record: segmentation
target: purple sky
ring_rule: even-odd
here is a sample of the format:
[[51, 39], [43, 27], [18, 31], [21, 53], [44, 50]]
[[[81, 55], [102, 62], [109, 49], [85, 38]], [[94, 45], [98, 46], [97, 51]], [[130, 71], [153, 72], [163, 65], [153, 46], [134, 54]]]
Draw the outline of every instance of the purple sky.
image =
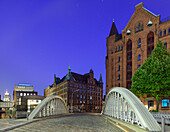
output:
[[[130, 19], [135, 10], [135, 6], [142, 1], [137, 0], [63, 0], [0, 0], [0, 75], [0, 93], [2, 97], [7, 89], [12, 96], [14, 87], [19, 83], [29, 83], [34, 86], [34, 90], [38, 92], [39, 95], [44, 95], [44, 89], [53, 83], [53, 74], [61, 78], [66, 75], [69, 65], [70, 65], [72, 72], [83, 74], [89, 72], [91, 67], [93, 69], [95, 78], [99, 79], [100, 73], [102, 73], [104, 83], [103, 87], [105, 92], [106, 75], [105, 70], [106, 42], [106, 38], [109, 34], [113, 19], [114, 18], [119, 33], [123, 30]], [[170, 1], [166, 0], [143, 0], [144, 6], [146, 8], [157, 15], [160, 14], [162, 19], [168, 16], [170, 12]]]

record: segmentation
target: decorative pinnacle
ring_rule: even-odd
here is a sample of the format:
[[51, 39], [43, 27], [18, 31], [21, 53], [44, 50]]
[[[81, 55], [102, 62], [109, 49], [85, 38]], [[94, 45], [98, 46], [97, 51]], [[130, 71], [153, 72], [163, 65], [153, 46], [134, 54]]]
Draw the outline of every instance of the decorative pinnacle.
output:
[[114, 18], [113, 21], [114, 23]]

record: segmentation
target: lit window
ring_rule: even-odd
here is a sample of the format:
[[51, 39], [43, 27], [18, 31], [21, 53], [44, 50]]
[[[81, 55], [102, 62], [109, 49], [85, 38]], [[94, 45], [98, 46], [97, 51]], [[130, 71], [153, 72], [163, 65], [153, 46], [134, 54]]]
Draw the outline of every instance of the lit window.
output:
[[120, 79], [120, 73], [117, 78], [119, 81]]
[[27, 93], [27, 97], [29, 94], [30, 93]]
[[163, 99], [162, 102], [162, 107], [169, 107], [169, 99]]
[[35, 92], [34, 95], [36, 95]]
[[159, 37], [163, 36], [162, 35], [162, 31], [159, 32]]
[[19, 96], [19, 93], [17, 93], [17, 96]]
[[141, 47], [141, 38], [139, 38], [138, 41], [138, 47]]
[[82, 95], [80, 95], [81, 100], [82, 99]]
[[118, 62], [120, 62], [120, 57], [118, 57]]
[[32, 95], [32, 94], [33, 93], [29, 94]]
[[142, 65], [138, 65], [138, 68], [142, 67], [140, 66]]
[[120, 65], [118, 65], [118, 71], [120, 71]]
[[20, 96], [24, 95], [22, 94], [24, 93], [20, 93]]
[[164, 45], [167, 49], [167, 43], [164, 43]]
[[24, 93], [24, 96], [26, 96], [26, 93]]
[[81, 88], [82, 90], [82, 86], [81, 84]]
[[138, 58], [138, 60], [141, 60], [141, 55], [139, 53]]
[[164, 30], [164, 35], [166, 35], [166, 30]]

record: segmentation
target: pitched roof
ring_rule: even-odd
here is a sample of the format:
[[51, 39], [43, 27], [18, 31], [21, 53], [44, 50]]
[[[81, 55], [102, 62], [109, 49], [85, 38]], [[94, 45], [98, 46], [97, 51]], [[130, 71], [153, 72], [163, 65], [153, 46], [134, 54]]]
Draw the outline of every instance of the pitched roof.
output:
[[114, 20], [112, 24], [112, 25], [109, 36], [111, 36], [115, 34], [118, 35], [118, 31], [116, 27]]

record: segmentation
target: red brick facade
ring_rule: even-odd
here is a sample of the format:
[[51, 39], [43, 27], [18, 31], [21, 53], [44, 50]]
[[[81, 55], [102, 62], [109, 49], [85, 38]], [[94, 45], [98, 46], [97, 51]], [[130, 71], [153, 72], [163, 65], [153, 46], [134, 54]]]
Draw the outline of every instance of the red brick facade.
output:
[[138, 68], [139, 67], [144, 63], [146, 58], [150, 56], [152, 51], [160, 39], [167, 48], [168, 52], [170, 51], [170, 19], [168, 18], [165, 19], [161, 21], [160, 19], [160, 15], [156, 15], [151, 12], [145, 8], [143, 7], [143, 3], [139, 4], [135, 6], [135, 11], [132, 16], [125, 28], [122, 32], [122, 34], [118, 33], [114, 22], [113, 22], [109, 37], [107, 37], [107, 54], [105, 64], [106, 62], [106, 95], [112, 87], [125, 87], [129, 89], [131, 88], [131, 83], [132, 83], [131, 79], [134, 74]]

